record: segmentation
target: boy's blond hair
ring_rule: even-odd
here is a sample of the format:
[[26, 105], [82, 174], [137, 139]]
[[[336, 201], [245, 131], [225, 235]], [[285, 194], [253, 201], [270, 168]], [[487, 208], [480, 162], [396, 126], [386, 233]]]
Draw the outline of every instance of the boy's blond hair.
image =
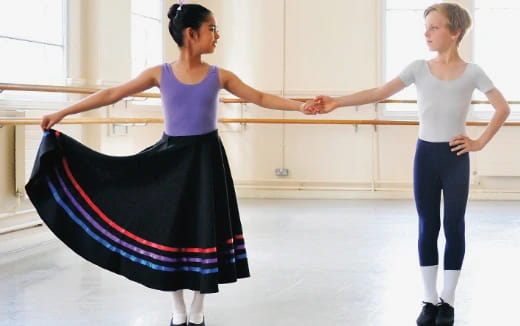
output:
[[463, 8], [457, 4], [453, 3], [439, 3], [429, 6], [424, 12], [425, 19], [431, 11], [437, 11], [446, 17], [448, 21], [448, 25], [450, 32], [454, 33], [460, 30], [460, 34], [457, 40], [458, 45], [471, 25], [471, 18], [467, 10]]

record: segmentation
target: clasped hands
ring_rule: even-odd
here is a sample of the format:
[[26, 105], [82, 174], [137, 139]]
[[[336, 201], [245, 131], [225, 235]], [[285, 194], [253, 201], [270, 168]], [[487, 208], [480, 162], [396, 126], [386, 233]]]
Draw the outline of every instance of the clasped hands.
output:
[[328, 113], [332, 111], [338, 107], [338, 104], [334, 98], [328, 96], [320, 95], [313, 99], [306, 102], [302, 104], [300, 111], [305, 114], [309, 115], [322, 114]]

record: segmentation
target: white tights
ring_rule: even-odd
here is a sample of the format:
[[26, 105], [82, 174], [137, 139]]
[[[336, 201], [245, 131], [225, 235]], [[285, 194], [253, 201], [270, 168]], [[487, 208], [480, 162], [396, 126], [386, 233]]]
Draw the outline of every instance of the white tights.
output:
[[[182, 324], [186, 322], [187, 318], [187, 312], [185, 303], [184, 298], [184, 290], [173, 291], [172, 294], [173, 299], [172, 308], [173, 313], [172, 318], [173, 324]], [[204, 294], [202, 294], [198, 291], [193, 291], [193, 299], [191, 304], [189, 318], [189, 322], [193, 323], [198, 324], [202, 323], [204, 316]]]

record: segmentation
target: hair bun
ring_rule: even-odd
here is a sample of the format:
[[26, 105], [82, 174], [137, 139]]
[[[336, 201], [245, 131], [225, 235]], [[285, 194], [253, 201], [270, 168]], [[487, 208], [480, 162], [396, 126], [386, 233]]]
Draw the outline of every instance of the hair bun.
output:
[[168, 18], [170, 19], [174, 19], [176, 16], [178, 12], [179, 4], [174, 4], [174, 5], [170, 7], [168, 14]]

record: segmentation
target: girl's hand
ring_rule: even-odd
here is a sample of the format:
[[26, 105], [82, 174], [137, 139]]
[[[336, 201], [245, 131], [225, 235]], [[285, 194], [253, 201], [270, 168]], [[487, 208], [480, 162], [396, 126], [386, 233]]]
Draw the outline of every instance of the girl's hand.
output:
[[48, 115], [44, 115], [42, 118], [41, 125], [41, 129], [44, 130], [50, 129], [50, 128], [63, 119], [65, 115], [60, 112], [56, 112]]
[[314, 101], [318, 103], [320, 107], [319, 113], [324, 114], [324, 113], [328, 113], [332, 111], [338, 107], [338, 105], [336, 101], [332, 97], [320, 95], [315, 98]]
[[300, 112], [301, 112], [308, 115], [313, 115], [317, 114], [320, 110], [320, 108], [318, 104], [315, 100], [310, 100], [301, 104], [300, 108]]
[[449, 144], [451, 147], [452, 145], [451, 151], [453, 152], [457, 152], [458, 157], [459, 156], [467, 152], [474, 151], [478, 151], [482, 149], [483, 145], [477, 140], [473, 140], [470, 138], [464, 135], [458, 135], [453, 138]]

